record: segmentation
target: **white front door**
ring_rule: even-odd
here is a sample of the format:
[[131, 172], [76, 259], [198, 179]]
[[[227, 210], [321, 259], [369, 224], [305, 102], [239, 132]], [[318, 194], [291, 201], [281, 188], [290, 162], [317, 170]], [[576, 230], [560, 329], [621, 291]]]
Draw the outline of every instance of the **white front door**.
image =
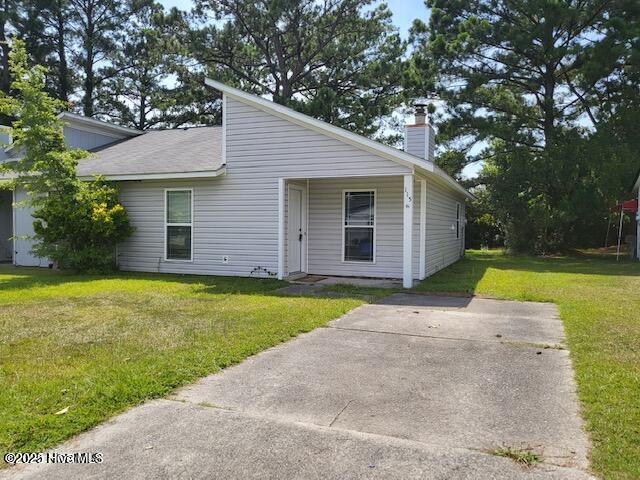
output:
[[15, 248], [14, 257], [14, 263], [18, 266], [47, 266], [49, 260], [37, 257], [30, 252], [36, 243], [32, 238], [34, 234], [33, 224], [34, 220], [32, 216], [33, 208], [25, 204], [28, 199], [28, 195], [24, 189], [18, 188], [15, 192], [14, 200], [17, 205], [15, 206], [14, 227]]
[[292, 274], [305, 271], [306, 243], [306, 188], [294, 185], [289, 185], [288, 212], [288, 234], [287, 269], [289, 274]]

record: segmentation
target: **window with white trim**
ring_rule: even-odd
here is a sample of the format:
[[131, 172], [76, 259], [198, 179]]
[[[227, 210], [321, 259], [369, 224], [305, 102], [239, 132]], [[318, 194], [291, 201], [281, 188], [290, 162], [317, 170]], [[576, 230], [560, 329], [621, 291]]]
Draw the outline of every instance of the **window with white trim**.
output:
[[456, 239], [460, 239], [460, 229], [461, 211], [461, 207], [460, 203], [456, 203], [456, 223], [455, 221], [456, 229]]
[[192, 260], [193, 234], [192, 189], [171, 189], [165, 191], [165, 260], [177, 260], [188, 261]]
[[374, 262], [375, 256], [375, 191], [348, 191], [344, 193], [343, 244], [343, 261], [369, 262]]

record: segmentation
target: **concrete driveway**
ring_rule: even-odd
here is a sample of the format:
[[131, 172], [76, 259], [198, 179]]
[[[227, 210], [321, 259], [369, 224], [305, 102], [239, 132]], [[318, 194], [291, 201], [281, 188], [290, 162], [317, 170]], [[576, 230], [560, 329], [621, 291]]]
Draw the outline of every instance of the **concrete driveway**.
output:
[[[588, 445], [580, 420], [568, 350], [562, 349], [563, 331], [554, 305], [462, 298], [396, 294], [379, 304], [360, 307], [329, 325], [257, 355], [236, 366], [206, 378], [164, 400], [154, 401], [133, 409], [55, 449], [59, 452], [102, 452], [104, 463], [91, 465], [38, 465], [15, 467], [0, 473], [1, 478], [202, 478], [345, 479], [349, 478], [494, 479], [575, 479], [592, 478], [586, 473]], [[544, 461], [531, 469], [491, 453], [500, 448], [540, 452]]]

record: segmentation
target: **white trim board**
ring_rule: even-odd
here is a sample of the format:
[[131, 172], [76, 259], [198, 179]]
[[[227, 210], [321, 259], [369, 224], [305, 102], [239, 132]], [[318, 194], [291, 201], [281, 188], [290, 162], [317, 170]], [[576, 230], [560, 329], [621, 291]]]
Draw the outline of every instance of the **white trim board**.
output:
[[427, 198], [427, 190], [426, 179], [418, 178], [418, 180], [420, 187], [420, 204], [419, 241], [419, 279], [422, 280], [426, 278], [426, 254], [427, 212], [426, 204]]
[[278, 178], [278, 230], [277, 237], [278, 241], [277, 250], [277, 259], [278, 263], [277, 270], [277, 276], [279, 280], [283, 280], [285, 278], [284, 253], [285, 230], [284, 226], [285, 222], [284, 220], [285, 214], [285, 178]]
[[[106, 180], [111, 181], [146, 180], [173, 179], [211, 178], [226, 174], [226, 167], [223, 167], [216, 170], [204, 171], [156, 173], [139, 173], [110, 175], [102, 175], [100, 176]], [[95, 178], [95, 176], [81, 176], [80, 180], [91, 180]]]
[[[343, 189], [341, 198], [342, 208], [341, 227], [342, 225], [342, 239], [341, 252], [342, 250], [341, 262], [348, 264], [358, 264], [375, 265], [377, 260], [376, 254], [377, 240], [376, 242], [377, 226], [377, 215], [378, 197], [376, 188], [358, 188], [356, 189]], [[373, 225], [361, 226], [356, 225], [352, 226], [346, 225], [346, 193], [369, 193], [372, 192], [374, 204], [373, 213], [374, 218]], [[371, 228], [373, 231], [373, 246], [372, 259], [371, 261], [363, 260], [345, 260], [345, 232], [346, 228]]]
[[413, 222], [414, 218], [413, 214], [414, 200], [414, 179], [413, 175], [404, 175], [403, 204], [403, 233], [402, 237], [403, 243], [403, 288], [411, 288], [413, 285]]
[[102, 133], [112, 137], [114, 133], [129, 136], [137, 136], [143, 134], [145, 132], [103, 121], [69, 112], [62, 112], [57, 117], [62, 120], [66, 121], [67, 125], [72, 126], [76, 126], [80, 129], [97, 133]]
[[[173, 187], [173, 188], [164, 188], [164, 209], [163, 213], [164, 217], [163, 220], [164, 228], [163, 232], [164, 238], [164, 251], [163, 262], [172, 263], [192, 263], [194, 255], [194, 191], [193, 187]], [[168, 226], [189, 226], [191, 230], [190, 240], [191, 244], [190, 249], [190, 259], [168, 259], [167, 254]], [[167, 221], [168, 211], [167, 209], [168, 205], [167, 198], [168, 200], [168, 192], [172, 191], [186, 191], [190, 192], [190, 201], [191, 205], [190, 212], [191, 216], [190, 223], [173, 223], [169, 224]]]

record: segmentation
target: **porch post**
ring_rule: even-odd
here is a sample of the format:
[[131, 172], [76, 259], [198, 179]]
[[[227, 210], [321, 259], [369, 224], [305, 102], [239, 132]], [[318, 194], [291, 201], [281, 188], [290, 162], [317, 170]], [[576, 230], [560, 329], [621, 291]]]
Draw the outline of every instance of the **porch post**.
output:
[[412, 250], [413, 238], [412, 234], [413, 218], [413, 174], [404, 175], [404, 194], [403, 205], [404, 209], [403, 220], [403, 288], [411, 288], [413, 284], [412, 259]]
[[426, 179], [420, 179], [420, 235], [419, 244], [420, 248], [419, 257], [420, 264], [419, 269], [419, 279], [422, 280], [426, 277], [426, 221], [427, 217], [426, 204]]
[[284, 279], [285, 274], [284, 271], [284, 241], [285, 237], [284, 226], [284, 218], [285, 214], [284, 210], [285, 206], [285, 178], [278, 178], [278, 226], [277, 243], [278, 241], [277, 250], [277, 278], [280, 280]]

